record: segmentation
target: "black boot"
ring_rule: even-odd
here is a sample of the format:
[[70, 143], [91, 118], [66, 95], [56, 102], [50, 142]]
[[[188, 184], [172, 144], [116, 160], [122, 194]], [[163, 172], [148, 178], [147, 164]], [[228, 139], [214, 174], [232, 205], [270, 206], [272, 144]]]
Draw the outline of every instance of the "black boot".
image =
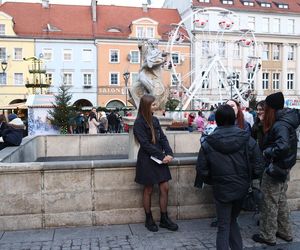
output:
[[178, 229], [178, 225], [171, 221], [171, 219], [169, 218], [167, 213], [161, 213], [161, 217], [159, 226], [163, 228], [165, 228], [172, 231], [177, 231]]
[[153, 219], [152, 214], [151, 212], [147, 213], [146, 212], [146, 217], [145, 226], [149, 231], [153, 232], [157, 232], [158, 230], [158, 228]]

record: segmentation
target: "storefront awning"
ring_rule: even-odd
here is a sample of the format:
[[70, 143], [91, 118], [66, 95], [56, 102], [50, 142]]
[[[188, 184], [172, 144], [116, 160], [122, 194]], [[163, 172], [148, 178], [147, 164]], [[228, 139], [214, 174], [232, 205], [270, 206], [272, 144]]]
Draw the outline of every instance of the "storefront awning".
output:
[[0, 110], [7, 110], [22, 109], [27, 109], [27, 105], [23, 102], [24, 103], [17, 103], [11, 104], [0, 106]]

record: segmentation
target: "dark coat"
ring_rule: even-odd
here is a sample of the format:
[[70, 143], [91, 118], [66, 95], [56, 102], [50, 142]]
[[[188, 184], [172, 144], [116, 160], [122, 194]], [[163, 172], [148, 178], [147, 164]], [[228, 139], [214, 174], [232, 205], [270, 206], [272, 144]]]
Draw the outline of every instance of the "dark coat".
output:
[[2, 133], [4, 129], [5, 130], [7, 127], [7, 123], [6, 122], [2, 122], [1, 124], [0, 122], [0, 137], [2, 137]]
[[137, 119], [135, 121], [133, 129], [134, 134], [136, 138], [140, 144], [140, 148], [138, 152], [136, 170], [136, 174], [135, 181], [140, 184], [147, 185], [151, 185], [160, 183], [171, 179], [171, 176], [169, 168], [167, 164], [159, 164], [149, 158], [152, 156], [162, 161], [167, 154], [173, 156], [173, 153], [168, 141], [160, 125], [159, 120], [155, 117], [153, 117], [153, 126], [155, 131], [156, 139], [156, 145], [151, 142], [152, 137], [150, 128], [142, 116], [138, 115]]
[[257, 142], [261, 150], [263, 147], [264, 136], [263, 123], [257, 118], [255, 122], [252, 127], [251, 134], [251, 135]]
[[248, 157], [252, 170], [252, 177], [259, 177], [262, 173], [264, 164], [261, 153], [257, 144], [253, 138], [249, 135], [247, 131], [241, 129], [235, 126], [216, 127], [214, 132], [208, 136], [206, 138], [202, 143], [199, 153], [196, 168], [198, 176], [197, 181], [203, 181], [207, 184], [213, 185], [213, 190], [215, 199], [221, 202], [229, 202], [241, 199], [246, 194], [249, 187], [249, 171], [246, 154], [246, 144], [248, 147]]
[[277, 111], [276, 112], [276, 120], [270, 130], [266, 133], [264, 139], [263, 152], [268, 165], [272, 159], [275, 164], [284, 169], [289, 169], [293, 167], [296, 163], [297, 149], [297, 139], [296, 130], [300, 123], [299, 115], [297, 110], [289, 109], [282, 109]]

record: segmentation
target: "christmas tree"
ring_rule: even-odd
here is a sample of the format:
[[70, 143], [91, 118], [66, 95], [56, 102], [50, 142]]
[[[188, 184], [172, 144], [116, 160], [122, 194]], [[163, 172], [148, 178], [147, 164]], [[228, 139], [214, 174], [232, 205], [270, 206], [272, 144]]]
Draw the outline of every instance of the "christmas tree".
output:
[[73, 107], [71, 106], [70, 105], [70, 101], [73, 95], [69, 93], [69, 87], [64, 86], [60, 86], [59, 90], [57, 95], [54, 95], [55, 99], [55, 101], [53, 104], [54, 107], [53, 110], [49, 110], [50, 120], [52, 125], [53, 125], [59, 129], [61, 134], [67, 134], [68, 132], [68, 128], [70, 128], [74, 122], [75, 115], [75, 111]]

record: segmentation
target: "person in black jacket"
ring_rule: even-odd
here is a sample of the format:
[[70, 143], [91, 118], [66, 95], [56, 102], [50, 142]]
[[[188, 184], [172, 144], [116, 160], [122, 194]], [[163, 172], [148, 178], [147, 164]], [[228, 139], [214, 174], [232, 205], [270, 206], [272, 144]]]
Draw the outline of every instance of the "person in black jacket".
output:
[[145, 225], [148, 230], [155, 232], [159, 230], [153, 219], [151, 211], [151, 197], [153, 190], [153, 185], [158, 183], [160, 192], [159, 195], [159, 201], [161, 213], [161, 217], [159, 226], [174, 231], [178, 230], [178, 225], [171, 221], [167, 213], [168, 193], [169, 187], [168, 182], [171, 178], [170, 171], [168, 165], [173, 158], [173, 153], [168, 141], [160, 125], [159, 120], [152, 114], [156, 108], [155, 97], [151, 95], [145, 95], [141, 98], [137, 117], [134, 124], [133, 130], [135, 137], [140, 144], [140, 148], [138, 152], [137, 160], [135, 181], [140, 184], [144, 185], [143, 198], [143, 204], [146, 215]]
[[[240, 212], [242, 200], [247, 193], [249, 186], [249, 170], [248, 166], [250, 165], [253, 171], [252, 176], [257, 177], [263, 172], [263, 162], [261, 153], [257, 144], [254, 139], [250, 136], [248, 132], [235, 126], [235, 113], [232, 107], [226, 104], [220, 106], [216, 112], [216, 121], [218, 126], [212, 134], [208, 135], [202, 143], [199, 153], [196, 167], [197, 175], [196, 181], [212, 185], [215, 200], [218, 223], [217, 224], [218, 228], [216, 244], [218, 250], [228, 250], [230, 248], [234, 250], [240, 250], [243, 248], [242, 239], [237, 221], [237, 218]], [[248, 157], [245, 156], [248, 151]]]
[[7, 125], [5, 117], [3, 114], [0, 114], [0, 137], [2, 137], [2, 131], [7, 128]]
[[265, 102], [264, 100], [259, 102], [256, 104], [257, 115], [256, 119], [252, 127], [251, 131], [251, 135], [257, 142], [261, 150], [263, 146], [264, 133], [263, 126], [264, 114], [264, 110]]
[[263, 153], [266, 163], [266, 169], [262, 178], [261, 189], [264, 194], [264, 200], [262, 205], [260, 223], [260, 232], [251, 237], [256, 242], [262, 243], [273, 246], [276, 245], [276, 237], [280, 238], [288, 242], [293, 241], [291, 226], [289, 216], [289, 211], [286, 194], [288, 186], [289, 175], [290, 169], [296, 164], [297, 146], [297, 139], [296, 130], [300, 123], [298, 111], [290, 109], [284, 109], [284, 97], [281, 91], [267, 96], [265, 101], [264, 128], [265, 133], [263, 147]]
[[18, 118], [16, 114], [10, 114], [8, 117], [9, 123], [7, 124], [7, 128], [2, 131], [2, 136], [3, 142], [0, 143], [0, 150], [6, 147], [11, 146], [18, 146], [21, 144], [23, 136], [23, 131], [24, 133], [25, 126], [23, 122], [20, 118]]

